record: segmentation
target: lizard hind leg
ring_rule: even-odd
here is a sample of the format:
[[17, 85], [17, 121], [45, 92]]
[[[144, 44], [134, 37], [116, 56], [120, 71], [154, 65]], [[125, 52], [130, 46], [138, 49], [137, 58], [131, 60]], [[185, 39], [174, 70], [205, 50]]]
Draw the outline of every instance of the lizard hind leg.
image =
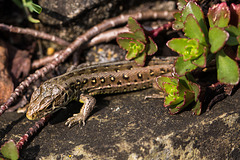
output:
[[84, 103], [79, 113], [78, 114], [74, 114], [72, 117], [68, 118], [67, 122], [64, 124], [67, 125], [69, 127], [70, 127], [74, 124], [78, 123], [82, 123], [84, 127], [85, 123], [85, 121], [93, 109], [96, 103], [96, 99], [93, 97], [89, 95], [83, 94], [80, 95], [80, 100], [78, 100], [82, 103]]

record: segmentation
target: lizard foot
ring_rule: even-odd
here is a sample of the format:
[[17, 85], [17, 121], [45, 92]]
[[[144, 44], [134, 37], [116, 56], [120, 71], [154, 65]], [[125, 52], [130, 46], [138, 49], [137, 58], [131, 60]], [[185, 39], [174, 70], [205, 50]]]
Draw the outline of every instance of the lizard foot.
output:
[[82, 123], [84, 127], [85, 123], [85, 120], [83, 116], [81, 115], [83, 114], [77, 113], [79, 114], [74, 114], [72, 117], [68, 118], [66, 123], [64, 124], [67, 125], [70, 129], [71, 126], [77, 123], [81, 124]]

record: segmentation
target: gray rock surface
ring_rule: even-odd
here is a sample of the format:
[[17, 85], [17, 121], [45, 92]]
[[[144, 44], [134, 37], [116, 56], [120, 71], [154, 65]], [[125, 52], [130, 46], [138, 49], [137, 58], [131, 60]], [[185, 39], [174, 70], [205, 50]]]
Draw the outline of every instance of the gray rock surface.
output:
[[[119, 94], [110, 96], [97, 96], [97, 105], [92, 115], [87, 121], [86, 127], [77, 125], [70, 129], [64, 125], [64, 121], [72, 114], [79, 111], [81, 104], [77, 103], [70, 103], [67, 110], [62, 110], [54, 115], [49, 124], [42, 129], [29, 143], [21, 152], [22, 159], [119, 159], [135, 159], [139, 160], [144, 159], [210, 159], [232, 159], [236, 160], [240, 155], [240, 139], [239, 135], [240, 131], [240, 103], [239, 101], [240, 91], [238, 91], [232, 96], [218, 103], [208, 112], [206, 112], [199, 116], [193, 116], [189, 110], [176, 115], [169, 115], [168, 110], [162, 106], [164, 100], [158, 99], [143, 100], [145, 96], [157, 93], [153, 88], [147, 90], [123, 94]], [[20, 115], [15, 113], [5, 113], [0, 119], [0, 124], [1, 128], [0, 137], [5, 140], [10, 139], [18, 140], [34, 122], [26, 119], [24, 115]]]

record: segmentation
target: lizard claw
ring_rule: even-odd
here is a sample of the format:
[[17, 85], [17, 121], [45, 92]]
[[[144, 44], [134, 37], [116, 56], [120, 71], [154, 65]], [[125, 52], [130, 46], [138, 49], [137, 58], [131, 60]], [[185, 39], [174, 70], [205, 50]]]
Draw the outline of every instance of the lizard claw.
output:
[[74, 114], [72, 117], [68, 118], [65, 124], [66, 125], [70, 128], [72, 126], [77, 123], [81, 124], [82, 123], [84, 127], [85, 125], [85, 120], [81, 114]]

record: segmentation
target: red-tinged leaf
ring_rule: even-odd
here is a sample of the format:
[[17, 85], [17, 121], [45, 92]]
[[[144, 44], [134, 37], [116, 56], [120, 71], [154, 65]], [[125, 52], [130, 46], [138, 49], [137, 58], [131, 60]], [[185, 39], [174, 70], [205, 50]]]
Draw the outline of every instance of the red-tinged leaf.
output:
[[143, 43], [139, 41], [135, 40], [131, 41], [129, 43], [128, 53], [126, 55], [126, 59], [129, 60], [134, 59], [132, 58], [137, 58], [141, 52], [142, 53], [144, 51], [145, 47]]
[[204, 33], [203, 32], [199, 25], [198, 21], [196, 19], [193, 15], [194, 14], [189, 14], [186, 18], [184, 22], [184, 28], [185, 36], [190, 37], [188, 38], [193, 38], [198, 39], [201, 44], [207, 45], [207, 44]]
[[117, 40], [118, 45], [122, 48], [126, 50], [130, 49], [129, 48], [129, 44], [132, 40], [133, 42], [133, 39], [127, 38], [122, 38], [118, 37]]
[[136, 30], [134, 33], [134, 34], [136, 38], [135, 39], [140, 41], [144, 43], [147, 43], [146, 37], [144, 32], [143, 29], [139, 29], [141, 30]]
[[181, 105], [177, 105], [176, 108], [181, 109], [181, 110], [188, 106], [189, 104], [193, 102], [194, 98], [194, 94], [193, 91], [186, 90], [184, 93], [184, 101], [182, 102], [185, 102]]
[[230, 8], [230, 14], [231, 12], [230, 19], [230, 24], [231, 24], [237, 27], [240, 27], [240, 4], [237, 4], [231, 3]]
[[222, 83], [235, 85], [236, 84], [239, 82], [239, 70], [237, 62], [233, 60], [225, 54], [223, 50], [220, 50], [216, 55], [217, 74], [217, 77], [218, 81]]
[[168, 106], [171, 108], [169, 108], [170, 114], [175, 114], [179, 112], [185, 108], [191, 103], [193, 102], [194, 97], [194, 93], [190, 91], [186, 91], [184, 95], [184, 100], [182, 102], [175, 105]]
[[1, 150], [2, 155], [6, 158], [13, 160], [17, 160], [19, 157], [19, 152], [16, 146], [16, 145], [13, 140], [11, 140], [7, 142], [2, 146], [1, 147], [0, 152]]
[[190, 72], [197, 68], [198, 67], [190, 62], [192, 61], [185, 61], [184, 62], [183, 57], [179, 57], [176, 62], [175, 65], [175, 69], [176, 73], [180, 76], [184, 75], [188, 72]]
[[164, 83], [170, 83], [175, 85], [176, 87], [178, 85], [178, 81], [179, 81], [177, 78], [173, 77], [160, 76], [158, 77], [157, 78], [157, 84], [160, 89], [165, 90], [163, 86]]
[[202, 55], [195, 59], [191, 61], [192, 63], [193, 64], [197, 66], [202, 68], [206, 67], [206, 65], [207, 61], [206, 63], [207, 57], [207, 48], [205, 47], [203, 48], [204, 52], [203, 50], [204, 53]]
[[178, 0], [177, 4], [178, 10], [182, 10], [187, 3], [187, 1], [185, 0]]
[[197, 84], [192, 82], [189, 82], [190, 87], [191, 85], [191, 90], [193, 90], [195, 95], [194, 97], [195, 101], [197, 101], [199, 97], [201, 89], [200, 90], [200, 85]]
[[214, 28], [210, 28], [209, 33], [209, 42], [211, 45], [210, 49], [211, 53], [215, 53], [219, 51], [219, 50], [223, 48], [223, 47], [227, 41], [229, 36], [228, 31], [227, 33], [224, 29], [216, 27], [212, 27]]
[[180, 54], [184, 53], [185, 49], [186, 44], [187, 46], [188, 39], [186, 38], [174, 38], [170, 40], [169, 40], [166, 45], [171, 49], [176, 52]]
[[152, 55], [156, 53], [158, 49], [157, 45], [156, 44], [149, 35], [148, 39], [149, 37], [149, 42], [147, 52], [146, 50], [147, 54], [148, 55]]
[[206, 26], [203, 12], [202, 12], [201, 8], [196, 2], [190, 1], [190, 3], [189, 1], [184, 9], [183, 8], [182, 15], [182, 21], [184, 22], [189, 14], [192, 14], [196, 19], [199, 24], [200, 27], [206, 38], [207, 40], [208, 33], [207, 35], [208, 31], [207, 26]]
[[199, 101], [198, 100], [194, 106], [193, 106], [192, 110], [193, 114], [198, 115], [200, 115], [202, 110], [202, 103]]
[[209, 8], [208, 14], [207, 14], [209, 22], [209, 24], [211, 28], [215, 26], [222, 28], [223, 27], [227, 27], [230, 20], [230, 11], [226, 3], [227, 2], [223, 2], [223, 3], [213, 5], [213, 7]]
[[237, 39], [237, 35], [238, 37], [240, 34], [240, 27], [239, 29], [236, 27], [232, 25], [230, 25], [226, 28], [224, 29], [229, 33], [229, 37], [227, 42], [226, 43], [226, 44], [232, 46], [240, 44], [239, 43]]
[[175, 19], [175, 20], [180, 21], [182, 21], [181, 14], [182, 16], [182, 12], [178, 11], [180, 12], [175, 12], [173, 15]]
[[135, 18], [129, 17], [128, 21], [128, 25], [129, 29], [131, 32], [135, 32], [137, 30], [142, 30], [142, 29], [141, 25], [136, 21], [138, 20], [133, 19]]
[[138, 65], [143, 66], [144, 66], [146, 59], [146, 54], [147, 53], [143, 52], [139, 54], [134, 60]]

